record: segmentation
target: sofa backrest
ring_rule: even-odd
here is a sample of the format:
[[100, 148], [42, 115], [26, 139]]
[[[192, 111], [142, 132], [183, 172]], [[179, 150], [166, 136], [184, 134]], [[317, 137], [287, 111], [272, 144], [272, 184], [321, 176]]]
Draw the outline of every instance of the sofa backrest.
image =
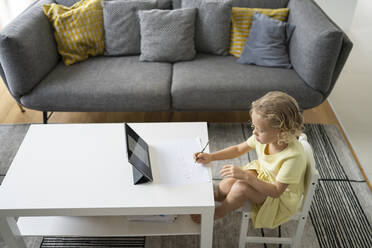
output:
[[[232, 0], [233, 6], [234, 7], [256, 8], [283, 8], [287, 7], [288, 3], [289, 0]], [[188, 1], [186, 0], [172, 0], [173, 2], [173, 9], [180, 8], [182, 4], [182, 1]]]
[[77, 2], [81, 0], [55, 0], [55, 3], [58, 4], [63, 5], [69, 7], [76, 3]]
[[[157, 0], [157, 8], [162, 9], [171, 9], [172, 5], [172, 0]], [[55, 0], [55, 3], [60, 4], [66, 6], [71, 6], [81, 0]]]
[[269, 8], [273, 9], [280, 8], [286, 8], [289, 0], [233, 0], [233, 7], [255, 8]]

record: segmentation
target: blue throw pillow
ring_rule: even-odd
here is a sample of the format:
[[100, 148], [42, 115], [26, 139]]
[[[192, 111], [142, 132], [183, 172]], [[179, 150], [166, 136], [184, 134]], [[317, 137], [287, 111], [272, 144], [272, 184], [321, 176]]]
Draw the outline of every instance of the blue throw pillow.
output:
[[288, 69], [292, 67], [290, 63], [287, 48], [288, 43], [295, 26], [291, 24], [273, 19], [263, 14], [255, 13], [249, 37], [246, 42], [241, 56], [236, 62], [243, 64], [253, 64], [261, 66], [288, 68]]

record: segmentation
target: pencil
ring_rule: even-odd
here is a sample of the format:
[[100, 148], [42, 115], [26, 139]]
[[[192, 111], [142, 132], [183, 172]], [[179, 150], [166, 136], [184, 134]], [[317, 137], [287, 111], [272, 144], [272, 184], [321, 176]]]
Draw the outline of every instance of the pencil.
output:
[[[206, 144], [203, 149], [202, 149], [200, 153], [203, 153], [207, 146], [208, 146], [209, 142], [209, 139]], [[195, 163], [198, 159], [198, 156], [195, 160]]]

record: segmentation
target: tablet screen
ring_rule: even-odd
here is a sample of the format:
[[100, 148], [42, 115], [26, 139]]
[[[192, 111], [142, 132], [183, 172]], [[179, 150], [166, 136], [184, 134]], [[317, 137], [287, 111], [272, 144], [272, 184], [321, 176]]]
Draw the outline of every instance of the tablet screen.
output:
[[148, 167], [150, 167], [149, 159], [148, 158], [148, 154], [145, 150], [137, 141], [133, 139], [133, 137], [129, 135], [128, 138], [128, 149], [132, 152], [132, 156], [136, 156], [137, 157]]
[[148, 144], [132, 129], [129, 125], [125, 124], [125, 133], [127, 145], [127, 150], [128, 158], [129, 162], [147, 178], [151, 181], [152, 181], [152, 176], [150, 159], [149, 152]]

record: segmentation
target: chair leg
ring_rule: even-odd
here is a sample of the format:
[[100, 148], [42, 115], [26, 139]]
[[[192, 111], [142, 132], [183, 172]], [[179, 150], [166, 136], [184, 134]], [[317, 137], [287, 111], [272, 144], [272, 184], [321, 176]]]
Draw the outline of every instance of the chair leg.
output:
[[302, 235], [304, 228], [306, 222], [307, 216], [301, 216], [301, 217], [298, 222], [294, 237], [293, 238], [293, 242], [291, 247], [294, 248], [299, 248], [300, 246]]
[[239, 248], [245, 248], [246, 244], [246, 238], [248, 229], [249, 221], [249, 212], [242, 212], [242, 218], [240, 231], [239, 242]]
[[21, 105], [17, 103], [18, 107], [19, 107], [21, 112], [24, 113], [25, 111], [25, 110]]

